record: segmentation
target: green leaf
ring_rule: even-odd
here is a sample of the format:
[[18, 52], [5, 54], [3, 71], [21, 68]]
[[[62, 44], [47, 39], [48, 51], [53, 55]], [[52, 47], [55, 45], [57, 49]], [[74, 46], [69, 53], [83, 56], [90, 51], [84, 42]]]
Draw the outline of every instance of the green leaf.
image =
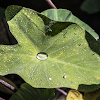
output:
[[98, 85], [94, 84], [90, 85], [86, 85], [83, 84], [79, 85], [78, 90], [81, 91], [90, 92], [96, 90], [100, 88], [100, 84]]
[[99, 35], [89, 26], [85, 23], [72, 14], [71, 11], [64, 9], [48, 9], [50, 10], [43, 11], [42, 14], [43, 14], [51, 19], [55, 20], [56, 21], [69, 22], [76, 23], [77, 24], [83, 29], [89, 33], [97, 40], [99, 39]]
[[53, 98], [54, 94], [54, 89], [44, 89], [34, 88], [28, 84], [26, 83], [22, 84], [21, 86], [15, 94], [13, 95], [12, 96], [9, 100], [51, 100], [49, 99]]
[[97, 90], [92, 92], [85, 92], [84, 95], [84, 100], [100, 100], [100, 89]]
[[[28, 83], [34, 87], [50, 88], [63, 87], [67, 87], [71, 88], [78, 89], [79, 85], [82, 84], [90, 85], [93, 84], [100, 84], [100, 53], [100, 45], [92, 36], [79, 26], [76, 24], [69, 22], [64, 22], [56, 21], [52, 20], [45, 16], [36, 12], [36, 11], [27, 8], [16, 6], [9, 6], [6, 10], [6, 16], [8, 24], [11, 32], [17, 40], [19, 44], [13, 45], [0, 45], [0, 75], [10, 74], [11, 73], [15, 73], [19, 75]], [[94, 88], [90, 88], [91, 91]]]
[[92, 14], [96, 13], [100, 11], [100, 0], [86, 0], [82, 3], [81, 8], [82, 10], [88, 12], [86, 13]]

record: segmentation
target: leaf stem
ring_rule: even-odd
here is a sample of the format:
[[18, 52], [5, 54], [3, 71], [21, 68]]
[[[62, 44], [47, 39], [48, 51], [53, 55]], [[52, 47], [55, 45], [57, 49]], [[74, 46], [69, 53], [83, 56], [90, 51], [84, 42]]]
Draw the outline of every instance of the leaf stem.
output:
[[14, 87], [8, 83], [1, 79], [0, 78], [0, 83], [1, 83], [5, 86], [11, 89], [11, 90], [15, 90], [15, 87]]
[[4, 99], [0, 97], [0, 100], [6, 100]]
[[64, 95], [67, 96], [67, 93], [63, 90], [59, 88], [55, 88], [56, 90], [60, 92]]
[[46, 0], [51, 7], [55, 9], [57, 9], [57, 8], [53, 3], [51, 0]]

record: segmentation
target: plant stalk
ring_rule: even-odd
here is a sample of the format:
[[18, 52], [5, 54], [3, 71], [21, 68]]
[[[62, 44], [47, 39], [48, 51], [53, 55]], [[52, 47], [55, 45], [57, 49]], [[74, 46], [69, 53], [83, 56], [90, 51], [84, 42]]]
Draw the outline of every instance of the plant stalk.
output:
[[61, 89], [59, 88], [55, 88], [56, 90], [60, 92], [64, 95], [67, 96], [67, 93]]
[[51, 7], [55, 9], [57, 9], [57, 8], [53, 3], [51, 0], [46, 0]]
[[6, 100], [4, 99], [0, 97], [0, 100]]

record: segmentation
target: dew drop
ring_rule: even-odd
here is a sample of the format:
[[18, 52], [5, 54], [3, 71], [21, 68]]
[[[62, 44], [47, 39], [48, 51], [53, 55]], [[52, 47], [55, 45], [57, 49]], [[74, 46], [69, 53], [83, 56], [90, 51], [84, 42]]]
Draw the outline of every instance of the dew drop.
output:
[[78, 32], [73, 33], [76, 35], [77, 33]]
[[66, 78], [66, 74], [64, 72], [64, 76], [63, 74], [62, 78]]
[[46, 60], [48, 57], [48, 55], [46, 54], [47, 53], [41, 52], [37, 54], [36, 57], [38, 60]]
[[79, 46], [81, 45], [80, 43]]
[[52, 80], [52, 78], [49, 78], [49, 80]]
[[93, 56], [95, 53], [94, 51]]

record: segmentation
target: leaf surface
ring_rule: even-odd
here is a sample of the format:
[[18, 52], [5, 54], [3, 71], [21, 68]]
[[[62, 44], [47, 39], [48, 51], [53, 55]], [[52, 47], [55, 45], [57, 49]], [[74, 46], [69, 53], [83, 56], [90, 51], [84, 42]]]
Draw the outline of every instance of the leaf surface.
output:
[[43, 11], [42, 14], [43, 14], [51, 19], [58, 21], [69, 22], [76, 23], [77, 24], [83, 29], [89, 33], [97, 40], [99, 39], [99, 35], [89, 26], [78, 18], [71, 13], [71, 11], [64, 9], [48, 9], [50, 10]]
[[[71, 22], [64, 22], [56, 21], [52, 20], [45, 16], [36, 12], [36, 11], [26, 8], [18, 6], [9, 6], [6, 10], [6, 18], [11, 32], [17, 40], [19, 44], [13, 45], [0, 45], [0, 75], [15, 73], [19, 75], [28, 83], [34, 87], [50, 88], [63, 87], [67, 87], [71, 88], [78, 89], [79, 85], [84, 84], [88, 85], [95, 84], [100, 84], [100, 55], [100, 45], [92, 36], [79, 26], [78, 25]], [[86, 89], [83, 91], [89, 91], [97, 89], [98, 87], [95, 88], [93, 87], [88, 90]], [[82, 88], [79, 89], [83, 90]]]
[[13, 95], [12, 96], [9, 100], [51, 100], [49, 99], [53, 98], [54, 94], [54, 89], [44, 89], [34, 88], [28, 84], [26, 83], [22, 84], [21, 86], [15, 94]]

